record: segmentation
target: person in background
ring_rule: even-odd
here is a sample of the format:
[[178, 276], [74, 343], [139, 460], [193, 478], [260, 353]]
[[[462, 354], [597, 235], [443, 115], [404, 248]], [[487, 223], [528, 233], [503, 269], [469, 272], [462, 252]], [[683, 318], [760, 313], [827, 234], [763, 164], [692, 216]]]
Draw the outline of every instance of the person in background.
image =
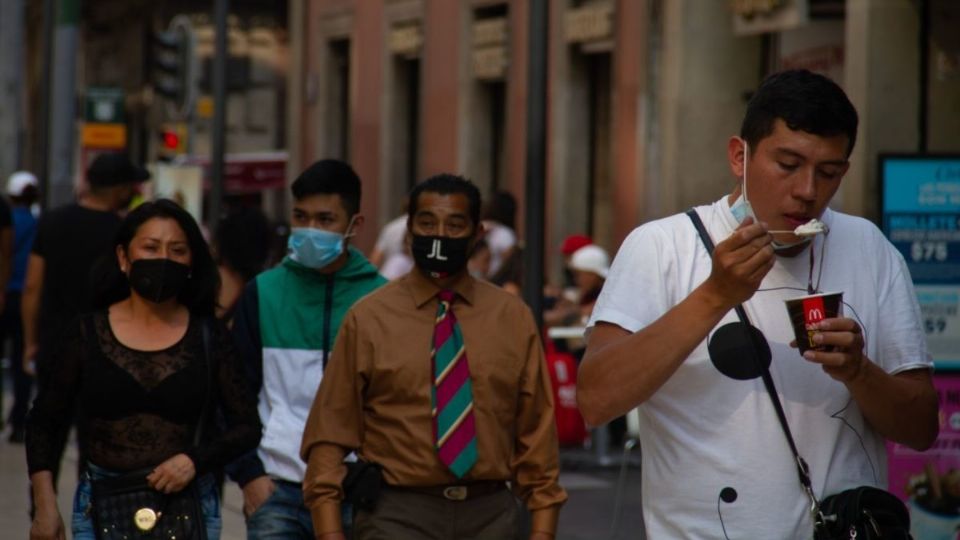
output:
[[[544, 312], [543, 319], [546, 327], [580, 326], [581, 312], [579, 301], [581, 294], [574, 277], [574, 272], [570, 266], [571, 257], [577, 251], [582, 248], [593, 244], [592, 238], [585, 235], [574, 234], [566, 237], [560, 247], [560, 252], [563, 258], [563, 286], [547, 285], [544, 290]], [[564, 341], [557, 343], [558, 348], [564, 351], [568, 351], [568, 344]]]
[[[91, 269], [97, 259], [110, 253], [113, 247], [111, 243], [121, 223], [120, 212], [128, 208], [140, 184], [151, 177], [146, 170], [136, 165], [123, 153], [104, 153], [96, 157], [88, 168], [86, 176], [89, 187], [76, 202], [47, 212], [40, 217], [28, 262], [22, 298], [22, 317], [24, 336], [24, 361], [28, 373], [35, 373], [39, 392], [50, 377], [50, 353], [68, 324], [79, 314], [91, 311], [93, 307], [91, 291], [93, 287]], [[60, 436], [58, 456], [63, 454], [69, 432], [67, 428]], [[58, 475], [60, 462], [58, 458], [52, 468], [54, 483]]]
[[[0, 197], [0, 313], [4, 312], [4, 308], [7, 298], [6, 292], [10, 281], [14, 266], [14, 230], [12, 212], [11, 208], [5, 198]], [[0, 378], [0, 403], [2, 403], [3, 389], [2, 378]], [[0, 415], [0, 430], [3, 426], [3, 417]], [[2, 349], [2, 343], [0, 343], [0, 349]]]
[[496, 272], [489, 274], [489, 281], [514, 295], [519, 296], [523, 295], [523, 249], [518, 243], [507, 251], [499, 268]]
[[24, 356], [23, 329], [21, 315], [21, 298], [29, 255], [36, 231], [37, 221], [32, 212], [32, 208], [37, 202], [39, 195], [39, 184], [37, 178], [31, 172], [17, 171], [9, 177], [6, 187], [6, 192], [12, 203], [12, 217], [14, 228], [14, 245], [12, 274], [6, 289], [6, 299], [0, 317], [0, 342], [10, 339], [10, 368], [13, 380], [14, 400], [8, 417], [11, 427], [9, 442], [20, 443], [24, 441], [26, 416], [31, 396], [33, 378], [24, 369]]
[[217, 309], [217, 317], [229, 323], [232, 319], [233, 310], [241, 295], [245, 285], [265, 269], [269, 254], [272, 232], [264, 213], [257, 208], [241, 207], [232, 211], [220, 221], [214, 235], [213, 249], [221, 278], [221, 286]]
[[577, 290], [578, 319], [575, 324], [585, 325], [593, 311], [594, 305], [601, 291], [609, 272], [609, 256], [604, 249], [596, 245], [588, 245], [579, 249], [572, 254], [569, 261], [568, 268], [573, 272], [573, 280]]
[[482, 235], [480, 191], [469, 181], [459, 176], [440, 174], [418, 184], [411, 193], [407, 227], [416, 266], [409, 274], [373, 292], [352, 307], [345, 319], [307, 422], [300, 453], [307, 465], [303, 491], [319, 540], [343, 540], [342, 516], [344, 456], [355, 449], [360, 459], [382, 465], [384, 484], [374, 510], [361, 509], [355, 514], [353, 532], [355, 540], [508, 539], [520, 535], [518, 496], [531, 512], [531, 540], [549, 540], [555, 536], [559, 511], [567, 496], [558, 482], [559, 458], [551, 388], [538, 330], [529, 309], [522, 300], [493, 285], [473, 278], [467, 270], [467, 258]]
[[[254, 397], [248, 386], [227, 329], [214, 318], [219, 274], [198, 225], [188, 213], [172, 201], [163, 199], [142, 204], [125, 218], [111, 243], [115, 253], [100, 260], [96, 311], [79, 316], [67, 325], [50, 359], [50, 378], [41, 388], [27, 421], [26, 453], [36, 512], [31, 529], [31, 540], [63, 539], [65, 526], [58, 510], [53, 471], [60, 459], [59, 434], [69, 426], [78, 408], [78, 441], [87, 462], [75, 493], [71, 525], [74, 540], [92, 540], [97, 537], [91, 511], [92, 482], [103, 478], [138, 475], [134, 471], [150, 469], [145, 477], [151, 488], [164, 493], [178, 492], [196, 483], [208, 540], [218, 540], [221, 528], [219, 500], [212, 472], [257, 444], [261, 435]], [[210, 429], [215, 417], [223, 417], [223, 430]], [[212, 401], [207, 418], [201, 418], [208, 396]], [[197, 444], [194, 439], [196, 428], [205, 434]]]
[[[13, 272], [14, 264], [14, 227], [12, 210], [6, 199], [0, 197], [0, 312], [2, 312], [6, 298], [2, 293], [6, 291]], [[0, 390], [0, 395], [2, 395], [2, 390]]]
[[486, 280], [489, 268], [491, 255], [489, 247], [483, 239], [480, 239], [474, 247], [468, 261], [468, 271], [475, 279]]
[[563, 258], [563, 264], [564, 280], [563, 287], [564, 291], [577, 288], [574, 282], [573, 274], [569, 266], [571, 256], [578, 250], [583, 247], [593, 244], [593, 239], [589, 236], [580, 234], [568, 235], [561, 244], [560, 251]]
[[[242, 487], [248, 539], [275, 538], [313, 540], [315, 536], [309, 514], [303, 502], [302, 485], [306, 466], [299, 456], [300, 441], [313, 398], [327, 366], [345, 360], [329, 355], [346, 311], [355, 301], [387, 282], [349, 241], [362, 227], [360, 179], [348, 164], [337, 160], [322, 160], [305, 169], [291, 186], [293, 201], [289, 255], [280, 265], [260, 274], [247, 285], [235, 313], [233, 335], [253, 388], [259, 392], [259, 414], [266, 431], [259, 447], [232, 463], [226, 472]], [[344, 523], [350, 524], [350, 508], [344, 508]]]
[[407, 203], [405, 199], [401, 207], [401, 215], [387, 223], [381, 230], [370, 257], [370, 262], [380, 269], [380, 273], [389, 280], [395, 279], [404, 275], [411, 270], [414, 264], [405, 240]]
[[517, 246], [516, 224], [515, 226], [517, 205], [516, 200], [513, 195], [505, 191], [496, 191], [485, 209], [483, 222], [484, 232], [484, 238], [491, 251], [491, 260], [488, 276], [496, 275], [509, 256], [511, 250]]

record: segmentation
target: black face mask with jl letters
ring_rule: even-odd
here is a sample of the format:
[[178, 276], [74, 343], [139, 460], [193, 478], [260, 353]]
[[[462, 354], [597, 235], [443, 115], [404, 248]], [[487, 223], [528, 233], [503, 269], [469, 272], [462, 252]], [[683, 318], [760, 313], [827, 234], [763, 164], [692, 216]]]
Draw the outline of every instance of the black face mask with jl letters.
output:
[[471, 237], [457, 238], [418, 235], [413, 234], [411, 248], [414, 261], [417, 267], [435, 277], [444, 277], [458, 273], [466, 267], [469, 255]]

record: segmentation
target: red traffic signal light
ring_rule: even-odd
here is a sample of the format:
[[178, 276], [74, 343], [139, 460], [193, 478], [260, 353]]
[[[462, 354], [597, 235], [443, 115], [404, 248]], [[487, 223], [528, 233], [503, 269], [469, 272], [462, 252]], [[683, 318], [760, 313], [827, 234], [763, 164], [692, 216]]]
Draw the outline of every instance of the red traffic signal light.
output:
[[163, 147], [168, 150], [175, 151], [179, 150], [180, 146], [180, 136], [176, 132], [170, 131], [163, 131], [161, 135]]
[[186, 153], [188, 149], [188, 132], [185, 124], [181, 123], [165, 123], [160, 125], [155, 133], [157, 137], [155, 146], [157, 158], [163, 160], [169, 160]]

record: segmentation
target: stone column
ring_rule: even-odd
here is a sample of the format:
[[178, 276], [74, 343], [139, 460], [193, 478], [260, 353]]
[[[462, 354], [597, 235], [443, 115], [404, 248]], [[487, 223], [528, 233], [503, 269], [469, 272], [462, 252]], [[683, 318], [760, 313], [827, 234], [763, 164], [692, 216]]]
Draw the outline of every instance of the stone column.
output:
[[851, 167], [841, 185], [842, 202], [837, 209], [874, 220], [878, 219], [880, 190], [876, 158], [880, 152], [915, 152], [918, 141], [919, 57], [918, 43], [919, 17], [915, 3], [884, 0], [848, 0], [846, 8], [846, 62], [844, 87], [860, 116], [858, 140], [851, 156]]
[[738, 133], [745, 109], [745, 93], [756, 88], [760, 80], [761, 38], [735, 36], [728, 2], [667, 1], [662, 4], [662, 42], [657, 98], [653, 106], [658, 117], [659, 133], [653, 151], [660, 151], [659, 177], [649, 178], [653, 192], [648, 198], [648, 208], [654, 217], [672, 214], [694, 205], [710, 202], [731, 191], [734, 183], [726, 157], [727, 137]]
[[23, 82], [25, 78], [24, 67], [25, 21], [23, 0], [0, 0], [0, 180], [5, 181], [9, 174], [20, 168], [23, 128]]

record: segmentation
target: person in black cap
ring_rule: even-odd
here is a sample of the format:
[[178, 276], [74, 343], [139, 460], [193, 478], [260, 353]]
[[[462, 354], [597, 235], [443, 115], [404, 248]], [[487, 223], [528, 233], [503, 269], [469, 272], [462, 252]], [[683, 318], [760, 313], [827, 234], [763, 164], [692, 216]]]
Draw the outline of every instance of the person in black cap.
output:
[[[81, 194], [78, 201], [45, 213], [39, 221], [36, 235], [29, 258], [22, 299], [25, 370], [36, 374], [38, 388], [42, 389], [49, 376], [51, 361], [48, 352], [64, 327], [78, 315], [91, 310], [91, 269], [98, 258], [110, 252], [112, 240], [121, 222], [119, 212], [127, 208], [136, 193], [138, 184], [151, 177], [146, 170], [136, 165], [123, 153], [105, 153], [96, 157], [87, 170], [89, 189]], [[68, 433], [63, 433], [60, 448], [61, 457]], [[59, 471], [54, 470], [55, 480]]]

